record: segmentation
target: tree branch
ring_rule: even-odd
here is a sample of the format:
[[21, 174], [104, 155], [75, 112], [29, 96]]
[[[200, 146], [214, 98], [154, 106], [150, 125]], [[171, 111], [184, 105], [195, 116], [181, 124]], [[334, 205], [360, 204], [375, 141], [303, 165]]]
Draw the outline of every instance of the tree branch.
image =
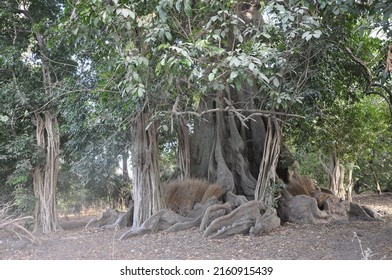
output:
[[346, 46], [345, 45], [345, 49], [354, 62], [355, 62], [360, 65], [365, 72], [364, 74], [365, 78], [370, 86], [372, 83], [372, 75], [370, 70], [366, 64], [366, 63], [361, 60], [361, 59], [357, 57], [352, 53], [351, 49]]

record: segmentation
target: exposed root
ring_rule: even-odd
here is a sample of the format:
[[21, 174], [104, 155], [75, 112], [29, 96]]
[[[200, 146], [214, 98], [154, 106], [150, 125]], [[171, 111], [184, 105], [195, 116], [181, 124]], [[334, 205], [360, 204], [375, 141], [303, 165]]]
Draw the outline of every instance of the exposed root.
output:
[[[254, 225], [256, 221], [257, 217], [261, 216], [260, 211], [264, 209], [261, 203], [257, 201], [251, 201], [242, 205], [235, 209], [227, 215], [218, 218], [213, 221], [204, 232], [203, 236], [205, 237], [212, 236], [217, 237], [217, 236], [221, 237], [231, 235], [237, 233], [244, 233], [244, 225], [250, 225], [247, 230], [249, 231], [250, 227]], [[245, 220], [245, 223], [241, 222]]]
[[214, 220], [219, 217], [223, 216], [227, 214], [231, 211], [232, 207], [233, 206], [229, 203], [224, 203], [226, 204], [218, 205], [213, 205], [207, 208], [203, 216], [203, 218], [201, 222], [199, 227], [200, 231], [204, 231], [211, 223]]
[[126, 212], [121, 212], [115, 209], [111, 208], [109, 208], [100, 214], [99, 216], [92, 219], [86, 224], [85, 229], [87, 229], [91, 227], [98, 227], [103, 229], [114, 228], [118, 226], [121, 227], [125, 227], [130, 226], [132, 221], [133, 207], [132, 207], [125, 213]]
[[184, 217], [170, 210], [164, 209], [154, 214], [148, 219], [138, 228], [134, 228], [124, 233], [119, 239], [122, 240], [130, 237], [139, 235], [144, 234], [155, 233], [159, 231], [163, 231], [168, 229], [174, 225], [179, 224], [184, 224], [188, 222], [194, 222], [194, 219]]
[[277, 212], [275, 208], [269, 207], [262, 216], [258, 217], [257, 217], [255, 225], [250, 230], [250, 234], [253, 236], [258, 236], [264, 233], [279, 227], [281, 223], [281, 219], [277, 216]]

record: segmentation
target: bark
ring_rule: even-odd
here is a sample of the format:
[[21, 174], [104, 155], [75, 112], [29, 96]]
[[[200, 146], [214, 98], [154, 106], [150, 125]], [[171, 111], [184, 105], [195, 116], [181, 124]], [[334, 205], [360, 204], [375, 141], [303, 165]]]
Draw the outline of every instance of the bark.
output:
[[381, 220], [377, 213], [368, 207], [364, 206], [341, 199], [333, 195], [329, 195], [325, 202], [325, 206], [323, 210], [319, 209], [316, 199], [307, 195], [298, 195], [294, 196], [284, 189], [282, 195], [279, 201], [278, 214], [282, 222], [287, 222], [299, 224], [322, 224], [337, 221], [363, 220], [372, 221], [381, 221]]
[[128, 167], [128, 161], [129, 157], [128, 150], [127, 150], [122, 153], [122, 170], [123, 180], [125, 185], [129, 185], [130, 181], [130, 179]]
[[178, 120], [178, 126], [177, 130], [178, 136], [178, 167], [180, 171], [179, 178], [180, 179], [185, 179], [189, 177], [190, 175], [190, 140], [189, 131], [186, 120], [183, 116], [179, 116], [177, 120]]
[[60, 142], [57, 119], [57, 118], [47, 111], [43, 114], [35, 113], [33, 122], [36, 124], [36, 131], [37, 145], [46, 151], [46, 161], [44, 164], [35, 166], [33, 174], [33, 184], [35, 197], [36, 201], [35, 206], [35, 221], [34, 232], [41, 231], [47, 233], [61, 229], [57, 219], [56, 198], [56, 190], [59, 167], [59, 150]]
[[[265, 133], [265, 128], [264, 119], [258, 116], [249, 120], [242, 121], [248, 115], [247, 108], [241, 107], [241, 104], [252, 104], [249, 96], [245, 96], [245, 92], [236, 92], [223, 101], [207, 97], [201, 103], [200, 112], [222, 108], [231, 103], [234, 109], [242, 109], [241, 116], [232, 112], [216, 110], [212, 113], [205, 115], [205, 118], [195, 120], [194, 134], [191, 136], [190, 155], [190, 173], [191, 177], [205, 178], [212, 182], [216, 182], [223, 186], [226, 191], [230, 191], [236, 194], [244, 195], [249, 199], [254, 199], [255, 190], [260, 166], [260, 162], [263, 155], [263, 144]], [[236, 99], [231, 98], [236, 95]]]
[[149, 123], [149, 119], [151, 114], [143, 111], [136, 117], [132, 125], [132, 152], [133, 184], [134, 213], [133, 224], [133, 228], [139, 228], [149, 217], [163, 208], [164, 208], [164, 202], [162, 198], [159, 179], [160, 178], [157, 157], [158, 150], [157, 133], [157, 126], [155, 122]]
[[272, 230], [279, 227], [281, 223], [281, 221], [277, 214], [277, 212], [275, 208], [269, 207], [262, 216], [257, 217], [255, 225], [250, 230], [250, 234], [253, 236], [259, 236], [264, 233]]
[[338, 193], [338, 184], [340, 176], [340, 161], [335, 152], [331, 154], [330, 162], [328, 170], [327, 169], [329, 181], [328, 182], [329, 186], [329, 190], [335, 195], [339, 194]]
[[262, 160], [260, 166], [260, 170], [256, 187], [255, 195], [255, 199], [260, 201], [264, 203], [264, 205], [268, 207], [272, 206], [273, 202], [272, 192], [268, 190], [276, 183], [277, 173], [276, 175], [276, 170], [278, 163], [280, 153], [281, 139], [281, 129], [277, 120], [277, 119], [271, 117], [268, 119], [267, 132], [264, 145], [264, 151]]
[[352, 174], [353, 176], [354, 163], [350, 163], [349, 166], [348, 170], [347, 183], [347, 199], [350, 203], [352, 200], [352, 191], [354, 183]]
[[338, 181], [338, 194], [337, 196], [343, 199], [346, 199], [346, 192], [344, 187], [345, 177], [345, 167], [342, 165], [339, 166], [340, 170], [339, 172], [340, 174]]
[[259, 201], [253, 200], [241, 205], [228, 214], [224, 216], [217, 218], [208, 226], [204, 232], [203, 236], [206, 237], [216, 238], [220, 238], [236, 234], [246, 233], [249, 232], [250, 228], [255, 225], [257, 218], [261, 217], [261, 211], [264, 213], [266, 209], [264, 207]]
[[344, 188], [344, 183], [345, 171], [344, 166], [340, 165], [340, 160], [336, 152], [332, 152], [334, 153], [331, 153], [329, 166], [326, 166], [321, 160], [321, 163], [323, 166], [328, 175], [328, 188], [332, 193], [333, 194], [342, 199], [346, 199], [346, 192]]

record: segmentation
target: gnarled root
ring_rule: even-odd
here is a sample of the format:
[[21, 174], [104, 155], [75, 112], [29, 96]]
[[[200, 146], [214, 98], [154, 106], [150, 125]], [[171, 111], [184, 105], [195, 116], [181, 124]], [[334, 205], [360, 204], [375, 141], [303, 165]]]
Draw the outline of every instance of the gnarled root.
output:
[[154, 214], [148, 219], [138, 228], [134, 228], [124, 233], [120, 238], [120, 240], [130, 237], [143, 234], [155, 233], [159, 231], [166, 230], [172, 226], [178, 223], [183, 223], [192, 221], [192, 219], [187, 218], [175, 213], [170, 210], [164, 209]]
[[217, 205], [213, 205], [207, 208], [203, 216], [203, 218], [199, 227], [200, 231], [204, 231], [211, 223], [214, 220], [219, 217], [223, 216], [227, 214], [231, 211], [231, 207], [232, 208], [230, 203], [224, 203], [226, 204]]
[[237, 234], [245, 234], [249, 232], [250, 228], [254, 225], [255, 221], [252, 219], [248, 219], [248, 220], [236, 222], [231, 225], [223, 227], [214, 234], [210, 236], [208, 236], [212, 239], [218, 238], [222, 238]]
[[313, 197], [306, 195], [298, 195], [294, 196], [290, 194], [286, 189], [281, 192], [282, 195], [279, 201], [279, 205], [278, 210], [279, 212], [279, 216], [283, 222], [290, 222], [300, 224], [317, 224], [329, 222], [330, 216], [327, 212], [321, 211], [318, 207], [317, 200]]
[[[215, 237], [224, 237], [235, 234], [242, 233], [249, 231], [250, 227], [254, 225], [257, 218], [261, 216], [260, 211], [264, 209], [264, 206], [258, 201], [250, 201], [235, 209], [227, 215], [216, 219], [208, 226], [203, 235], [205, 237], [211, 236]], [[246, 225], [248, 227], [245, 229]]]
[[277, 216], [277, 212], [275, 208], [269, 207], [262, 216], [258, 217], [256, 220], [255, 226], [250, 229], [250, 234], [253, 236], [258, 236], [265, 232], [266, 232], [279, 227], [281, 223], [281, 219]]

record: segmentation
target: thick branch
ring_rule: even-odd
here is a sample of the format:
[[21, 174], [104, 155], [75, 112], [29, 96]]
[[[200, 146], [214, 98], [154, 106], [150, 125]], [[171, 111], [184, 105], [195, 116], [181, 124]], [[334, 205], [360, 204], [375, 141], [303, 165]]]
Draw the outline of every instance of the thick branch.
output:
[[355, 62], [360, 65], [365, 72], [364, 74], [365, 78], [367, 81], [370, 86], [372, 83], [372, 75], [370, 70], [366, 64], [366, 63], [361, 60], [360, 58], [356, 57], [348, 47], [345, 47], [345, 49], [354, 62]]
[[360, 65], [364, 71], [363, 73], [366, 80], [367, 80], [369, 88], [379, 88], [386, 92], [388, 96], [376, 91], [367, 91], [366, 94], [375, 94], [381, 96], [387, 103], [392, 117], [392, 91], [387, 87], [382, 84], [376, 83], [374, 83], [372, 78], [372, 74], [369, 68], [364, 61], [354, 55], [351, 50], [347, 47], [345, 47], [345, 49], [353, 61]]
[[[235, 114], [238, 116], [242, 113], [251, 113], [251, 116], [261, 116], [270, 117], [276, 115], [274, 116], [292, 117], [296, 117], [303, 118], [303, 116], [281, 112], [271, 111], [266, 110], [246, 109], [237, 109], [227, 106], [229, 107], [222, 108], [218, 108], [206, 110], [199, 113], [194, 111], [186, 111], [180, 112], [176, 111], [174, 107], [173, 108], [171, 112], [173, 114], [177, 115], [177, 116], [181, 115], [185, 115], [187, 114], [196, 116], [196, 117], [200, 118], [204, 115], [212, 113], [221, 112], [230, 112]], [[247, 120], [251, 119], [250, 115], [243, 120]]]

